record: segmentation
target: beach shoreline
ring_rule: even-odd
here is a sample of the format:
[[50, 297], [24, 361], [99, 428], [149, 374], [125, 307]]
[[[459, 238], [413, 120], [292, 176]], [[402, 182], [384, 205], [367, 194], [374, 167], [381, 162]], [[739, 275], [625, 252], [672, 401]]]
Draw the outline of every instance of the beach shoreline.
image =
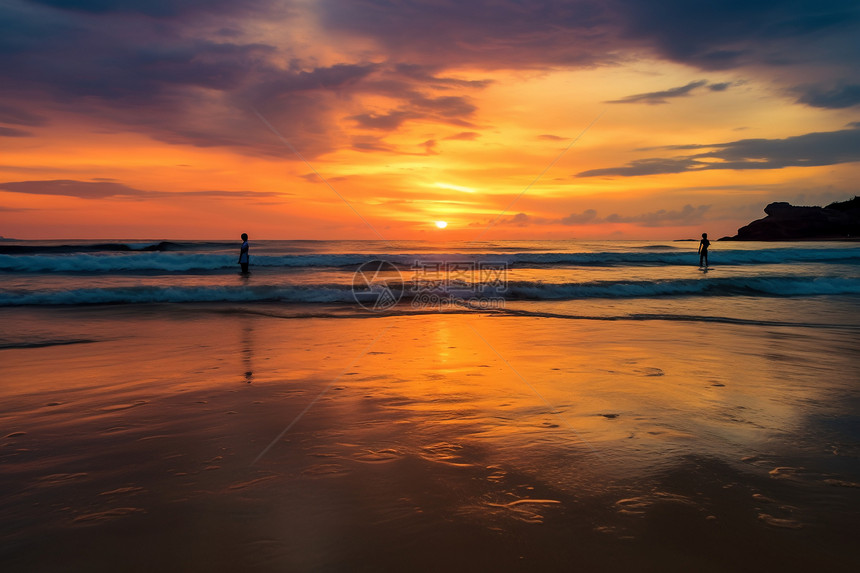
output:
[[855, 429], [834, 422], [856, 412], [857, 332], [852, 329], [675, 322], [597, 321], [459, 313], [358, 317], [280, 318], [258, 307], [178, 305], [0, 309], [5, 318], [58, 341], [77, 339], [78, 343], [1, 349], [3, 384], [3, 497], [6, 570], [190, 570], [310, 570], [437, 569], [561, 570], [573, 563], [601, 570], [755, 570], [820, 565], [846, 571], [859, 562], [848, 533], [860, 503]]

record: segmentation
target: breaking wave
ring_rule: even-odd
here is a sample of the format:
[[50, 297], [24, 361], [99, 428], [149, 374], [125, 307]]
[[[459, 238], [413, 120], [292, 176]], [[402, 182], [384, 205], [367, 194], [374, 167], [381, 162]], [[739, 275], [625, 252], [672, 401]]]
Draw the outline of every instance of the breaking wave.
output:
[[[478, 289], [460, 288], [455, 291], [412, 292], [408, 285], [402, 285], [405, 300], [423, 295], [452, 296], [467, 299], [474, 297], [496, 297], [508, 300], [566, 300], [612, 298], [643, 298], [689, 296], [803, 296], [860, 294], [860, 281], [848, 278], [829, 277], [793, 276], [789, 277], [734, 277], [703, 280], [681, 279], [654, 281], [602, 281], [578, 283], [549, 283], [529, 281], [510, 281], [505, 289], [482, 293]], [[29, 290], [0, 290], [0, 306], [105, 304], [227, 302], [337, 303], [355, 303], [351, 285], [339, 283], [307, 285], [162, 286], [146, 286]]]
[[[373, 260], [386, 260], [402, 268], [409, 268], [417, 263], [483, 263], [503, 264], [513, 268], [582, 266], [589, 267], [650, 266], [675, 266], [695, 264], [698, 260], [695, 251], [659, 250], [649, 251], [572, 253], [549, 252], [483, 253], [324, 254], [252, 255], [252, 266], [289, 268], [354, 267]], [[7, 246], [0, 256], [0, 271], [23, 273], [110, 273], [133, 272], [170, 273], [192, 271], [235, 271], [237, 255], [192, 251], [174, 252], [181, 244], [163, 243], [138, 245], [112, 244], [117, 249], [88, 252], [72, 251], [54, 250], [9, 254]], [[728, 250], [711, 253], [713, 264], [734, 265], [817, 263], [860, 264], [860, 248], [803, 249]], [[21, 247], [21, 249], [51, 249], [55, 247]]]

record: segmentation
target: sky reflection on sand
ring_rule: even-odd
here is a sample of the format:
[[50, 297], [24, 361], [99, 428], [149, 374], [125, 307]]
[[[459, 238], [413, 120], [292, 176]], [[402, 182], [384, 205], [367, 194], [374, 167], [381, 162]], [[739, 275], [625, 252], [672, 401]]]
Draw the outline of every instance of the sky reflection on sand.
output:
[[[858, 507], [858, 477], [856, 428], [832, 423], [856, 415], [857, 331], [850, 330], [652, 321], [615, 322], [467, 315], [281, 319], [217, 307], [154, 309], [3, 309], [6, 318], [99, 341], [95, 343], [2, 350], [3, 509], [10, 517], [2, 533], [14, 541], [3, 557], [17, 570], [69, 562], [77, 568], [123, 562], [133, 540], [151, 547], [140, 563], [170, 569], [240, 566], [251, 570], [341, 568], [347, 565], [432, 568], [449, 552], [459, 551], [462, 568], [482, 564], [511, 569], [524, 559], [531, 567], [553, 569], [566, 562], [620, 569], [645, 560], [681, 562], [707, 568], [825, 563], [842, 566], [857, 560], [844, 538]], [[253, 459], [318, 396], [320, 400], [254, 465]], [[739, 552], [726, 555], [719, 544], [732, 543]]]

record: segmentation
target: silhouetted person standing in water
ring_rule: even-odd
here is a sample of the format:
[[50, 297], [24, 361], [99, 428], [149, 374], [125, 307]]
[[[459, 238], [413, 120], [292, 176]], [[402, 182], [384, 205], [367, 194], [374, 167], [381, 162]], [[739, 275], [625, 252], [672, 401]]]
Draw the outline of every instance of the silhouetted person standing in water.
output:
[[248, 236], [245, 232], [240, 236], [243, 242], [240, 249], [240, 254], [238, 262], [241, 266], [241, 271], [243, 275], [249, 274], [249, 251]]
[[698, 250], [700, 258], [700, 267], [708, 268], [708, 250], [710, 243], [707, 237], [707, 233], [703, 233]]

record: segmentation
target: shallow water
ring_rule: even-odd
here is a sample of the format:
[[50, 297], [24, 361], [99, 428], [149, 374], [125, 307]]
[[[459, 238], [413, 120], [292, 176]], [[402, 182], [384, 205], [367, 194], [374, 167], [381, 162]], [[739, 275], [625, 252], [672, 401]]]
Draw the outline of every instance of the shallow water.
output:
[[[803, 312], [790, 313], [790, 324], [631, 318], [629, 309], [589, 308], [614, 320], [472, 313], [410, 315], [340, 312], [300, 319], [301, 310], [280, 305], [119, 305], [86, 308], [0, 308], [6, 346], [0, 350], [3, 570], [853, 570], [860, 564], [853, 531], [860, 508], [859, 330], [848, 321], [817, 324]], [[828, 321], [821, 308], [851, 308], [853, 299], [812, 299], [817, 323]], [[690, 308], [671, 307], [659, 311], [677, 317]]]
[[0, 246], [0, 306], [212, 302], [268, 302], [313, 304], [352, 303], [357, 268], [374, 260], [384, 260], [394, 265], [384, 277], [405, 289], [404, 299], [414, 299], [428, 282], [441, 282], [445, 294], [452, 288], [462, 297], [496, 295], [506, 300], [621, 300], [690, 297], [737, 297], [860, 296], [860, 244], [853, 242], [756, 243], [731, 242], [716, 244], [711, 248], [711, 268], [707, 273], [697, 268], [696, 242], [580, 241], [424, 242], [420, 241], [263, 241], [251, 243], [251, 277], [238, 276], [237, 244], [210, 242], [170, 242], [93, 244], [89, 242], [5, 241]]

